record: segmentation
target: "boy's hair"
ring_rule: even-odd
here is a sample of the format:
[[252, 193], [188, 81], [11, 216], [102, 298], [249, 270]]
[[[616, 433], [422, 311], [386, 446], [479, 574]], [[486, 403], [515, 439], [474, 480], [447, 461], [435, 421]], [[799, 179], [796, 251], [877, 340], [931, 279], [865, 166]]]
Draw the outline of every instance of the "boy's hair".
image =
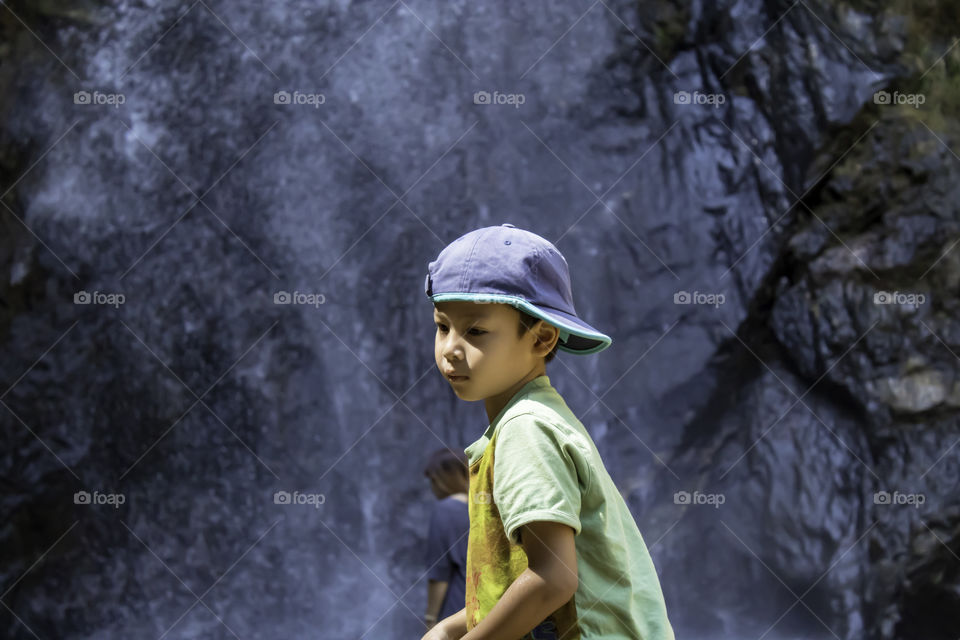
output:
[[443, 497], [460, 492], [467, 492], [469, 485], [469, 474], [466, 453], [455, 452], [447, 448], [442, 448], [434, 451], [429, 458], [424, 468], [424, 476], [433, 480]]
[[[540, 319], [533, 316], [520, 309], [515, 307], [519, 315], [518, 330], [518, 337], [523, 337], [526, 332], [532, 329], [532, 328]], [[553, 348], [544, 358], [544, 363], [549, 363], [555, 356], [558, 350], [558, 346], [560, 343], [559, 338]]]

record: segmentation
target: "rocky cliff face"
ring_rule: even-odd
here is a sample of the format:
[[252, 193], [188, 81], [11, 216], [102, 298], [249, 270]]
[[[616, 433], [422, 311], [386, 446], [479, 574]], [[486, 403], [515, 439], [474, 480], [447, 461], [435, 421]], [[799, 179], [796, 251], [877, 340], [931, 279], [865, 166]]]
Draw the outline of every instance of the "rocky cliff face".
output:
[[576, 304], [584, 318], [614, 336], [613, 348], [592, 357], [559, 356], [547, 372], [591, 433], [632, 509], [657, 565], [678, 638], [955, 639], [960, 625], [960, 505], [957, 500], [960, 391], [960, 218], [958, 214], [960, 9], [937, 2], [587, 2], [562, 4], [297, 2], [262, 6], [209, 2], [64, 3], [46, 0], [0, 7], [0, 225], [0, 292], [3, 551], [0, 621], [6, 637], [415, 637], [424, 604], [423, 521], [432, 497], [418, 467], [430, 448], [463, 448], [487, 426], [482, 408], [458, 402], [433, 367], [430, 309], [421, 292], [425, 265], [448, 242], [471, 228], [508, 221], [553, 240], [572, 266]]

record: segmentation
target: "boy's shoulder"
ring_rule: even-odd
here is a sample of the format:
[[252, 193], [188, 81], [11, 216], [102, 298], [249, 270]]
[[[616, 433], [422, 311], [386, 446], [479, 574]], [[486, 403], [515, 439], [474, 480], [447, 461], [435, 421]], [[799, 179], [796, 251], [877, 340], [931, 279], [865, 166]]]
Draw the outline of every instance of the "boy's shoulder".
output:
[[551, 386], [546, 375], [537, 379], [517, 397], [512, 400], [495, 422], [490, 424], [482, 436], [464, 449], [471, 467], [492, 446], [503, 439], [503, 433], [510, 431], [514, 437], [505, 439], [524, 440], [527, 445], [536, 440], [550, 440], [559, 445], [571, 440], [585, 455], [592, 455], [592, 440], [583, 425], [576, 417], [557, 390]]
[[530, 392], [516, 402], [506, 411], [497, 427], [494, 437], [501, 439], [503, 434], [509, 432], [516, 433], [520, 431], [537, 432], [543, 435], [550, 435], [552, 439], [560, 441], [571, 441], [586, 453], [591, 449], [588, 444], [589, 436], [582, 424], [567, 406], [562, 397], [553, 387], [543, 387]]
[[503, 416], [501, 422], [505, 423], [524, 415], [540, 419], [554, 424], [559, 428], [566, 426], [582, 426], [580, 422], [569, 408], [562, 396], [554, 387], [547, 382], [542, 382], [541, 384], [531, 389], [510, 406]]

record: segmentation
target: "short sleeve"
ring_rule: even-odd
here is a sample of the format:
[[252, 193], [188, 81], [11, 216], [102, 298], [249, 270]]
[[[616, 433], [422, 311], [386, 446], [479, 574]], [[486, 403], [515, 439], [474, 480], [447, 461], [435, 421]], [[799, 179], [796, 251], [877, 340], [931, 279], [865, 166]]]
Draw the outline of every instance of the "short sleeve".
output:
[[450, 582], [451, 566], [449, 555], [449, 545], [448, 540], [449, 524], [438, 500], [433, 506], [429, 524], [425, 557], [425, 561], [427, 568], [427, 579], [446, 582]]
[[518, 528], [533, 521], [552, 521], [567, 524], [578, 534], [581, 530], [580, 513], [581, 501], [580, 482], [587, 484], [588, 480], [579, 476], [585, 471], [583, 456], [573, 438], [545, 420], [529, 414], [522, 414], [511, 419], [500, 427], [494, 453], [494, 481], [493, 498], [502, 519], [506, 536], [514, 544], [520, 544]]

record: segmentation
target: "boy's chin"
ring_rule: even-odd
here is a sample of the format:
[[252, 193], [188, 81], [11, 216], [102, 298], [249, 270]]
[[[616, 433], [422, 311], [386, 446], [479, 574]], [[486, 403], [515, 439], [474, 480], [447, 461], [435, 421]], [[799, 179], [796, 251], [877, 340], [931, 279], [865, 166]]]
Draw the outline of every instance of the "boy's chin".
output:
[[466, 383], [461, 383], [451, 384], [451, 387], [454, 393], [462, 400], [469, 401], [477, 400], [473, 391], [469, 387], [470, 380]]

